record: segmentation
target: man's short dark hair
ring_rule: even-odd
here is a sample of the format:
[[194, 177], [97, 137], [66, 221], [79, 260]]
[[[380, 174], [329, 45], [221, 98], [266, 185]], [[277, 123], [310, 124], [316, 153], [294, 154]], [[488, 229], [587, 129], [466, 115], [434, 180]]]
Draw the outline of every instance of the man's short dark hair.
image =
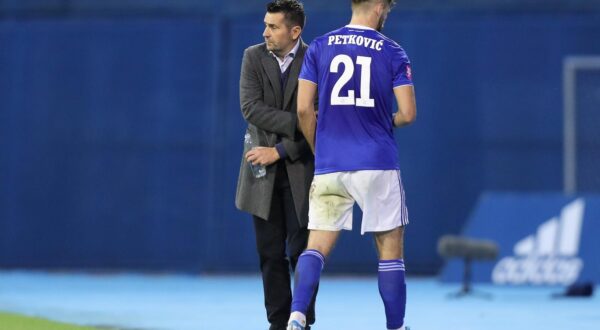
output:
[[267, 13], [283, 13], [285, 17], [286, 23], [290, 28], [294, 26], [300, 26], [303, 30], [306, 18], [304, 11], [303, 4], [296, 0], [276, 0], [267, 4]]
[[[386, 4], [391, 8], [395, 6], [396, 2], [395, 0], [380, 0], [385, 4]], [[352, 5], [359, 5], [363, 3], [371, 2], [374, 0], [352, 0]]]

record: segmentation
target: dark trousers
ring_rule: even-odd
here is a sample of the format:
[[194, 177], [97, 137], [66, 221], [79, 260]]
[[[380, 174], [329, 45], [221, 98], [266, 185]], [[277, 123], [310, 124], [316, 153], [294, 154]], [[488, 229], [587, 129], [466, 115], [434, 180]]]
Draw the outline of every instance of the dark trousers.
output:
[[[285, 330], [290, 313], [292, 297], [290, 271], [295, 269], [298, 258], [306, 247], [308, 238], [308, 231], [306, 227], [301, 227], [296, 214], [292, 195], [284, 164], [279, 163], [278, 167], [270, 214], [268, 221], [253, 215], [257, 246], [263, 282], [264, 298], [268, 321], [271, 325], [269, 330]], [[307, 316], [307, 324], [314, 324], [314, 297]]]

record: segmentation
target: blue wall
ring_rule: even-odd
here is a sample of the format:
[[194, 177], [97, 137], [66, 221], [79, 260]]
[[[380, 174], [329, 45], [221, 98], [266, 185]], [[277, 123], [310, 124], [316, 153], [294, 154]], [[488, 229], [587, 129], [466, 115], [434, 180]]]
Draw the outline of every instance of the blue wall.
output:
[[[233, 204], [244, 125], [239, 109], [238, 80], [243, 48], [261, 41], [263, 12], [196, 16], [188, 19], [170, 18], [7, 19], [0, 22], [0, 268], [101, 268], [196, 271], [256, 271], [257, 267], [250, 216], [236, 210]], [[412, 58], [419, 114], [416, 124], [396, 133], [412, 223], [407, 232], [407, 263], [413, 272], [434, 273], [442, 263], [435, 253], [436, 239], [446, 232], [458, 232], [482, 190], [561, 190], [562, 179], [562, 60], [567, 55], [600, 54], [600, 14], [479, 14], [406, 12], [394, 11], [384, 32], [401, 43]], [[373, 242], [357, 233], [345, 233], [328, 268], [332, 271], [369, 271], [375, 268]], [[305, 40], [347, 23], [347, 12], [312, 10], [306, 5], [309, 17]], [[600, 122], [583, 123], [592, 131]]]
[[[10, 17], [33, 16], [78, 15], [144, 15], [151, 14], [170, 15], [174, 14], [193, 15], [211, 10], [212, 12], [241, 13], [254, 12], [258, 8], [263, 9], [268, 0], [231, 0], [227, 1], [215, 0], [0, 0], [0, 15], [5, 15]], [[600, 9], [600, 0], [481, 0], [477, 1], [467, 0], [404, 0], [397, 1], [399, 10], [446, 12], [466, 11], [473, 12], [552, 12], [580, 12]], [[309, 10], [343, 11], [348, 12], [350, 0], [330, 0], [326, 1], [310, 0], [303, 0]]]

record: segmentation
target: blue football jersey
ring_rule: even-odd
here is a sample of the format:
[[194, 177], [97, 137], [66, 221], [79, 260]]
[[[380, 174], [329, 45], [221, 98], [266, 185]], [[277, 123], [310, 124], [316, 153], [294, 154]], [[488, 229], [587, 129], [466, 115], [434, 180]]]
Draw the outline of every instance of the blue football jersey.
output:
[[412, 85], [410, 63], [406, 53], [397, 43], [375, 30], [361, 26], [349, 25], [316, 38], [310, 45], [305, 55], [299, 79], [307, 80], [317, 84], [319, 101], [315, 146], [315, 175], [343, 171], [400, 169], [397, 148], [394, 138], [392, 117], [394, 97], [393, 88], [403, 85]]

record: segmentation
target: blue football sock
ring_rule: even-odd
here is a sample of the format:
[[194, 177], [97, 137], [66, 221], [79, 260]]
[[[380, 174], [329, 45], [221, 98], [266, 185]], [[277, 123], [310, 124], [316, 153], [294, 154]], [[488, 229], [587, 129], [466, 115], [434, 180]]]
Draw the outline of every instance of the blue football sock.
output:
[[397, 329], [403, 326], [405, 313], [406, 301], [405, 267], [402, 259], [394, 260], [380, 260], [379, 264], [378, 279], [379, 291], [384, 304], [388, 329]]
[[300, 312], [305, 315], [306, 315], [308, 308], [320, 279], [320, 275], [324, 265], [324, 257], [318, 250], [306, 250], [301, 255], [298, 260], [295, 271], [295, 282], [291, 312]]

